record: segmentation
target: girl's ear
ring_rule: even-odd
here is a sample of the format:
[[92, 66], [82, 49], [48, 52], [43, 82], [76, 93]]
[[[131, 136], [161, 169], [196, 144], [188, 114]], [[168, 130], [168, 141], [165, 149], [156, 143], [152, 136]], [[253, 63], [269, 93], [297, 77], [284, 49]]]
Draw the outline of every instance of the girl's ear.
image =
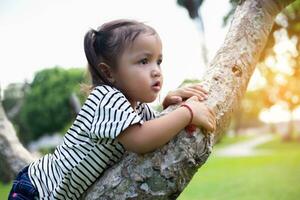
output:
[[110, 83], [114, 83], [115, 81], [115, 80], [112, 75], [112, 70], [110, 66], [105, 63], [102, 62], [98, 65], [101, 71], [105, 76]]

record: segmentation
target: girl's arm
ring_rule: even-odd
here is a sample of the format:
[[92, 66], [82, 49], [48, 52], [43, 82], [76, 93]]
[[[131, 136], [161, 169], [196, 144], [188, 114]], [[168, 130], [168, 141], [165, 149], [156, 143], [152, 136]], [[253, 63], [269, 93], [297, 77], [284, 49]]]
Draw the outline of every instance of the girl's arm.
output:
[[[137, 153], [141, 154], [149, 152], [154, 150], [160, 147], [165, 144], [169, 141], [181, 130], [188, 125], [191, 118], [191, 114], [189, 110], [185, 107], [179, 107], [179, 108], [161, 117], [145, 122], [141, 125], [136, 124], [129, 127], [122, 132], [117, 138], [122, 145], [128, 150]], [[197, 97], [193, 97], [185, 103], [191, 107], [194, 114], [192, 124], [199, 125], [209, 130], [214, 130], [215, 124], [214, 113], [202, 103], [198, 102]]]

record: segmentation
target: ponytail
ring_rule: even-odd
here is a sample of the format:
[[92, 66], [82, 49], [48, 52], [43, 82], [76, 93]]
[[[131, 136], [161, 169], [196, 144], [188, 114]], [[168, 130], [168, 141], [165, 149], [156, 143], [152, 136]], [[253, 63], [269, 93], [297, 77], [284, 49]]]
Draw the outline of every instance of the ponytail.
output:
[[101, 63], [100, 62], [99, 56], [97, 56], [94, 45], [95, 44], [96, 34], [98, 32], [92, 29], [86, 33], [86, 34], [84, 38], [84, 49], [86, 57], [88, 62], [88, 66], [90, 73], [93, 87], [100, 85], [106, 84], [110, 85], [110, 83], [103, 74], [99, 67], [97, 66]]

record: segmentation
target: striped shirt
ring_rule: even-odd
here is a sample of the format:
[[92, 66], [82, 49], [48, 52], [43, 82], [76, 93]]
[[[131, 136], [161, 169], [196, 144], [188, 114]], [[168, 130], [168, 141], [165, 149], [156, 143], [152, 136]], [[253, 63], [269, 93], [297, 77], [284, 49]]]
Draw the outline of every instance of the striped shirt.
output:
[[64, 137], [63, 143], [56, 148], [53, 154], [48, 154], [29, 165], [29, 176], [32, 183], [38, 190], [40, 199], [78, 199], [104, 172], [109, 167], [118, 161], [124, 153], [125, 149], [115, 138], [129, 126], [137, 123], [141, 124], [145, 121], [155, 118], [155, 112], [146, 104], [138, 102], [136, 112], [124, 95], [118, 89], [105, 85], [97, 87], [91, 92], [76, 118], [73, 124], [67, 132]]

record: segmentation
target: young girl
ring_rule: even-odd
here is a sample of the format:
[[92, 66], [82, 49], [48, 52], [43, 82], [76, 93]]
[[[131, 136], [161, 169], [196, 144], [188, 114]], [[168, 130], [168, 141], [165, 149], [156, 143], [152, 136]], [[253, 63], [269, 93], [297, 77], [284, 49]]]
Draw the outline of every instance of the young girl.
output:
[[163, 78], [161, 70], [162, 57], [162, 46], [160, 38], [154, 29], [142, 23], [131, 20], [116, 20], [103, 25], [97, 30], [91, 30], [85, 35], [84, 47], [92, 80], [93, 89], [85, 102], [73, 124], [64, 136], [63, 143], [57, 147], [54, 153], [46, 155], [22, 170], [14, 182], [9, 199], [78, 199], [106, 170], [120, 159], [126, 150], [141, 154], [155, 150], [168, 142], [182, 129], [190, 124], [201, 126], [210, 131], [215, 130], [215, 114], [200, 101], [207, 98], [207, 92], [199, 85], [182, 88], [168, 93], [163, 102], [164, 107], [178, 103], [184, 103], [179, 108], [157, 119], [154, 112], [146, 103], [153, 102], [160, 91], [163, 83]]

